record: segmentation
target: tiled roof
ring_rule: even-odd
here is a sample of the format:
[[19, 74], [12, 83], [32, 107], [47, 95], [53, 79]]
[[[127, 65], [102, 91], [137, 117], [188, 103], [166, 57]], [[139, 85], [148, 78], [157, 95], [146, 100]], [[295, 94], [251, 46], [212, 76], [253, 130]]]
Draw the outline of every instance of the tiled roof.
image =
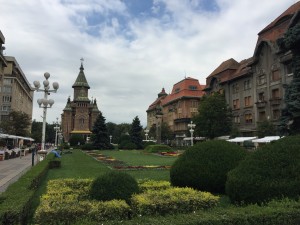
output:
[[216, 75], [220, 73], [225, 71], [226, 70], [234, 70], [238, 69], [239, 65], [239, 63], [235, 60], [232, 58], [229, 59], [221, 63], [208, 77], [211, 77]]
[[299, 1], [291, 6], [278, 17], [261, 31], [257, 34], [259, 35], [257, 43], [261, 42], [263, 40], [275, 41], [284, 34], [289, 27], [293, 18], [293, 17], [300, 9], [300, 1]]
[[82, 64], [81, 63], [80, 71], [75, 82], [72, 87], [74, 88], [75, 87], [84, 87], [89, 89], [90, 87], [86, 79], [85, 75], [83, 71], [84, 69]]
[[173, 85], [173, 88], [171, 94], [157, 98], [153, 103], [149, 106], [147, 111], [155, 109], [156, 105], [157, 105], [161, 104], [163, 106], [168, 104], [174, 101], [185, 97], [192, 98], [198, 98], [202, 97], [204, 94], [203, 88], [204, 90], [205, 85], [200, 85], [199, 81], [196, 79], [189, 77], [188, 77]]
[[242, 76], [247, 74], [251, 72], [251, 67], [249, 65], [250, 61], [251, 63], [253, 59], [252, 57], [247, 59], [242, 60], [239, 64], [240, 64], [239, 68], [233, 73], [231, 74], [230, 79], [231, 80]]

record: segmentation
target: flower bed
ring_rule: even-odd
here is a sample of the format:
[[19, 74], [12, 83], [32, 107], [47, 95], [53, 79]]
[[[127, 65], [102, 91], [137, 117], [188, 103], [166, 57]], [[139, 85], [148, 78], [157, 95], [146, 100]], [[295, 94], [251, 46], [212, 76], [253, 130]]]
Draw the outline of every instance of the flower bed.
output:
[[176, 157], [180, 155], [181, 155], [181, 153], [175, 152], [160, 152], [159, 154], [163, 156], [171, 156]]
[[154, 169], [170, 169], [171, 167], [172, 166], [160, 165], [140, 165], [136, 166], [128, 165], [124, 162], [120, 160], [115, 159], [112, 157], [103, 155], [103, 154], [95, 152], [96, 151], [87, 151], [86, 153], [94, 158], [99, 161], [115, 169], [120, 170], [135, 170]]

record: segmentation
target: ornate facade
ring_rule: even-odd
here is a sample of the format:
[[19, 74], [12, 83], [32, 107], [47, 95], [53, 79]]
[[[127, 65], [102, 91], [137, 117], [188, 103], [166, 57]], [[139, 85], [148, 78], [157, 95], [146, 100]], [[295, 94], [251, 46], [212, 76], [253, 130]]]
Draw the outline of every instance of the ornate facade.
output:
[[199, 80], [189, 77], [188, 77], [173, 85], [173, 88], [171, 94], [166, 94], [164, 87], [158, 95], [158, 98], [148, 107], [147, 112], [147, 127], [149, 130], [153, 124], [159, 123], [160, 116], [156, 115], [162, 114], [162, 119], [161, 117], [162, 122], [167, 124], [177, 137], [184, 137], [188, 132], [188, 124], [193, 116], [197, 114], [200, 100], [204, 93], [203, 89], [205, 85], [200, 85]]
[[72, 86], [74, 90], [73, 95], [73, 102], [69, 96], [66, 105], [61, 116], [62, 126], [62, 131], [65, 142], [68, 142], [72, 134], [79, 134], [84, 135], [85, 138], [89, 137], [92, 132], [93, 125], [97, 118], [100, 112], [97, 105], [96, 99], [91, 101], [88, 96], [88, 92], [90, 88], [85, 76], [83, 64], [81, 63], [80, 71], [75, 82]]
[[249, 136], [256, 135], [257, 127], [258, 123], [267, 120], [271, 121], [274, 125], [279, 125], [279, 121], [284, 104], [285, 86], [290, 83], [293, 78], [291, 62], [292, 56], [291, 52], [280, 48], [280, 41], [289, 28], [300, 22], [300, 2], [297, 2], [285, 11], [271, 23], [258, 33], [258, 39], [253, 56], [248, 59], [238, 62], [233, 59], [226, 60], [208, 76], [205, 90], [208, 94], [217, 91], [225, 92], [226, 99], [233, 112], [233, 122], [239, 129], [244, 136]]

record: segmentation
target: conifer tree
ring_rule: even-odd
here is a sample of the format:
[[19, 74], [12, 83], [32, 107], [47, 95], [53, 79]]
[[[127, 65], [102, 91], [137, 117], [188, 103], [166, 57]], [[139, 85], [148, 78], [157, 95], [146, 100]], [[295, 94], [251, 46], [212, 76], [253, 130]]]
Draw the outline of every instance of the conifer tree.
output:
[[133, 120], [130, 132], [130, 137], [132, 142], [136, 145], [138, 149], [141, 149], [143, 145], [142, 142], [143, 141], [142, 132], [143, 129], [140, 123], [138, 116], [136, 116]]
[[289, 85], [287, 85], [285, 93], [285, 101], [286, 107], [282, 111], [280, 127], [280, 131], [282, 135], [295, 134], [300, 134], [300, 99], [299, 95], [300, 91], [300, 24], [297, 25], [289, 29], [285, 35], [283, 39], [283, 45], [281, 46], [285, 50], [291, 50], [293, 57], [292, 61], [293, 75], [293, 79]]
[[95, 148], [98, 149], [111, 149], [107, 127], [105, 122], [105, 118], [102, 114], [102, 112], [100, 112], [94, 124], [92, 132], [93, 134], [91, 138], [92, 141]]

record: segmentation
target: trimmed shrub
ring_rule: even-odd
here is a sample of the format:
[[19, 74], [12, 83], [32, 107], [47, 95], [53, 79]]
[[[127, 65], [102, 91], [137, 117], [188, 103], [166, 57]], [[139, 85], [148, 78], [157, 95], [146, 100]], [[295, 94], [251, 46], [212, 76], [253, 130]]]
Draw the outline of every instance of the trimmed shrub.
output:
[[153, 141], [146, 141], [148, 142], [143, 142], [143, 146], [144, 150], [147, 146], [151, 145], [153, 145], [157, 144]]
[[90, 195], [92, 199], [100, 200], [105, 201], [116, 199], [120, 200], [124, 200], [128, 202], [132, 195], [132, 194], [140, 192], [139, 191], [139, 189], [137, 181], [130, 175], [129, 174], [117, 171], [111, 171], [95, 179], [92, 184], [90, 192]]
[[269, 144], [267, 144], [257, 150], [248, 157], [236, 168], [229, 173], [226, 185], [226, 192], [233, 202], [259, 203], [276, 198], [286, 197], [297, 198], [300, 194], [300, 136], [292, 136], [290, 137], [286, 137]]
[[246, 151], [241, 147], [232, 143], [220, 140], [213, 140], [200, 143], [197, 144], [185, 151], [175, 162], [172, 166], [170, 172], [170, 181], [173, 186], [186, 187], [191, 187], [199, 190], [212, 192], [215, 193], [225, 193], [225, 185], [227, 177], [227, 173], [238, 165], [240, 161], [244, 159], [246, 155]]
[[141, 180], [138, 182], [141, 192], [142, 192], [150, 190], [163, 190], [167, 189], [171, 187], [171, 185], [169, 181], [163, 181], [147, 180]]
[[145, 149], [144, 151], [146, 152], [153, 153], [168, 152], [172, 152], [173, 150], [170, 146], [166, 145], [148, 145]]
[[94, 150], [94, 146], [90, 143], [87, 143], [81, 146], [82, 151], [83, 150]]
[[126, 140], [122, 141], [119, 145], [119, 149], [123, 149], [132, 150], [137, 149], [137, 148], [136, 144], [135, 144], [129, 140]]
[[70, 144], [70, 146], [76, 146], [85, 144], [85, 140], [83, 135], [81, 134], [72, 134], [69, 140]]
[[201, 209], [206, 209], [211, 208], [217, 205], [219, 197], [213, 195], [207, 192], [203, 192], [197, 191], [191, 188], [169, 188], [164, 190], [149, 190], [143, 193], [134, 195], [132, 198], [132, 204], [133, 212], [139, 215], [162, 215], [178, 213], [186, 213]]

